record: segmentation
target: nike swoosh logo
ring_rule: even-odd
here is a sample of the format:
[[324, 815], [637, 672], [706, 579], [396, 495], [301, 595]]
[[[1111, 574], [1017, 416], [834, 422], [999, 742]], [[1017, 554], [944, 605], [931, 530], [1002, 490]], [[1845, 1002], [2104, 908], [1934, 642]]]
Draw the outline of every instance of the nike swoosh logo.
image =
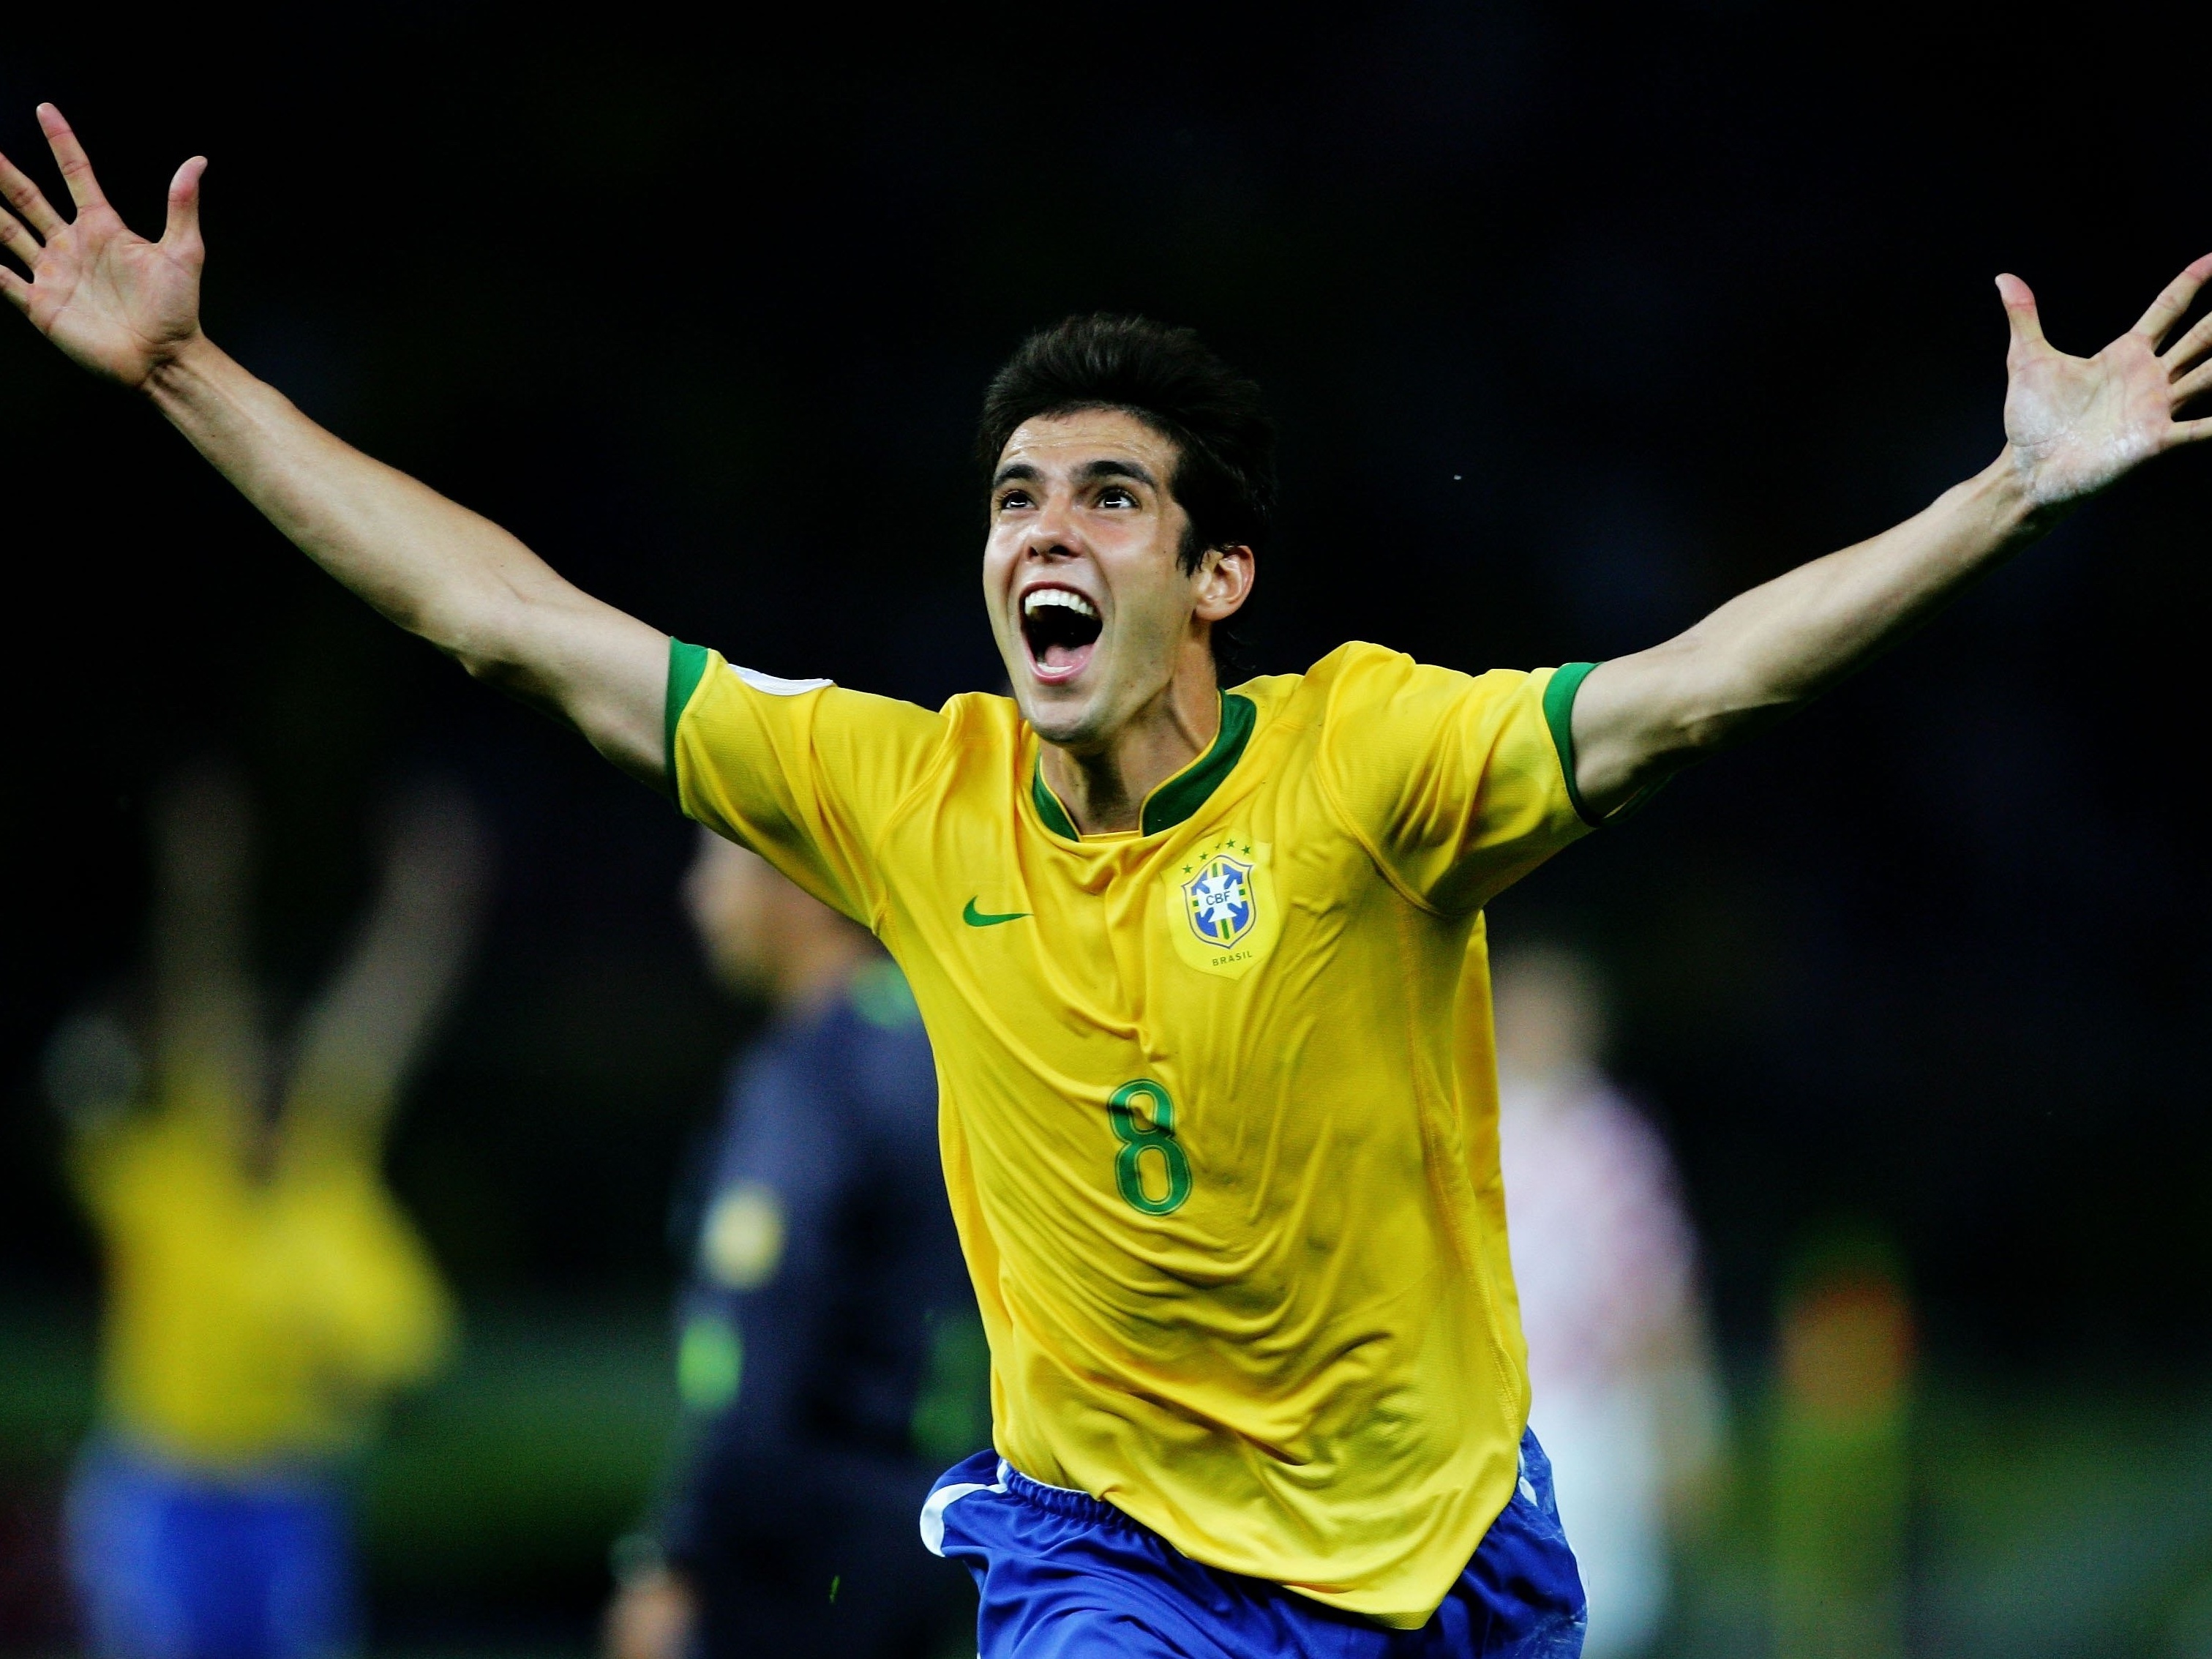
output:
[[988, 914], [981, 912], [976, 908], [976, 898], [971, 897], [963, 912], [963, 921], [971, 927], [986, 927], [1026, 918], [1032, 913]]

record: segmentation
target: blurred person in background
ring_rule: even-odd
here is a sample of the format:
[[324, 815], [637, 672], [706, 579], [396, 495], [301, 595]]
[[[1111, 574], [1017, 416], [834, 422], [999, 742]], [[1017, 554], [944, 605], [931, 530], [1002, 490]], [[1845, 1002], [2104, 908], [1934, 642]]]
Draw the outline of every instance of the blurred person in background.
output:
[[1769, 1427], [1767, 1479], [1774, 1659], [1900, 1659], [1907, 1650], [1907, 1565], [1917, 1340], [1903, 1261], [1884, 1230], [1862, 1223], [1823, 1228], [1808, 1239], [1785, 1272], [1779, 1322], [1778, 1366]]
[[708, 1186], [686, 1241], [693, 1260], [679, 1311], [678, 1384], [693, 1429], [654, 1535], [626, 1540], [617, 1554], [623, 1581], [607, 1621], [610, 1659], [774, 1654], [905, 1656], [973, 1650], [973, 1595], [964, 1571], [921, 1549], [913, 1522], [939, 1468], [989, 1443], [988, 1352], [938, 1169], [936, 1069], [905, 980], [866, 932], [802, 891], [756, 855], [703, 830], [683, 895], [713, 974], [731, 992], [764, 999], [774, 1012], [769, 1031], [732, 1069]]
[[1551, 1455], [1559, 1510], [1573, 1536], [1589, 1607], [1585, 1654], [1593, 1659], [1640, 1654], [1651, 1645], [1668, 1608], [1670, 1526], [1697, 1503], [1717, 1446], [1721, 1402], [1698, 1293], [1695, 1241], [1668, 1150], [1658, 1132], [1600, 1068], [1607, 1028], [1605, 1002], [1591, 965], [1576, 952], [1542, 945], [1500, 952], [1492, 975], [1500, 1085], [1499, 1132], [1511, 1258], [1528, 1352], [1532, 1425]]
[[349, 1650], [359, 1640], [343, 1461], [364, 1443], [380, 1396], [430, 1375], [453, 1340], [453, 1316], [437, 1273], [380, 1172], [384, 1138], [404, 1081], [459, 981], [481, 905], [483, 837], [463, 802], [426, 793], [404, 809], [387, 847], [375, 904], [343, 966], [305, 1013], [284, 1064], [269, 1045], [246, 961], [250, 814], [235, 782], [203, 771], [169, 789], [158, 809], [149, 1042], [109, 1012], [78, 1015], [49, 1044], [44, 1080], [67, 1126], [72, 1174], [103, 1247], [102, 1424], [82, 1457], [66, 1502], [67, 1546], [88, 1647], [113, 1659], [280, 1659]]

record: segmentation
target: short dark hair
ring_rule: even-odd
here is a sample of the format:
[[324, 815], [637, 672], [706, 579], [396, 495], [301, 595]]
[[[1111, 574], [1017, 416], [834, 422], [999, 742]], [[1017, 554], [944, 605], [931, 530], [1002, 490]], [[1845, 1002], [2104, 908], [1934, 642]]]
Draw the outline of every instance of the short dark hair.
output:
[[1179, 556], [1184, 569], [1194, 569], [1206, 550], [1242, 544], [1260, 550], [1272, 520], [1276, 489], [1275, 432], [1258, 386], [1223, 362], [1188, 327], [1167, 326], [1141, 317], [1097, 313], [1074, 316], [1030, 335], [989, 382], [977, 435], [977, 457], [988, 478], [1014, 430], [1029, 420], [1094, 409], [1120, 409], [1152, 428], [1176, 445], [1179, 459], [1169, 488], [1190, 520]]

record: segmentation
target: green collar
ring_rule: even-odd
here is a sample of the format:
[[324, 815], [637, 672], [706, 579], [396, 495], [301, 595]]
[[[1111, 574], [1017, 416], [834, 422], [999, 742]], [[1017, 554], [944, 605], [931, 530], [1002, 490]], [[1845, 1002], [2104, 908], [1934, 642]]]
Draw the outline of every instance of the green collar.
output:
[[[1256, 723], [1256, 707], [1251, 700], [1234, 692], [1220, 694], [1221, 714], [1217, 736], [1206, 751], [1187, 768], [1154, 789], [1146, 798], [1140, 813], [1140, 835], [1151, 836], [1187, 821], [1206, 802], [1239, 762]], [[1042, 778], [1041, 753], [1032, 775], [1032, 796], [1037, 811], [1047, 830], [1070, 840], [1081, 839], [1067, 812]]]

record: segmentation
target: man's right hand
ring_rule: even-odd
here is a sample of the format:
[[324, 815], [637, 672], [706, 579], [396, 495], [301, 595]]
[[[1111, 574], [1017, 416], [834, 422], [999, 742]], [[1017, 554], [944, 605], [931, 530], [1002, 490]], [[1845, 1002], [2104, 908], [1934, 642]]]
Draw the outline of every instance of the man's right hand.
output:
[[198, 226], [199, 184], [206, 160], [197, 156], [181, 166], [169, 187], [165, 231], [158, 243], [133, 234], [107, 202], [73, 131], [54, 106], [42, 103], [36, 112], [77, 211], [74, 221], [64, 220], [28, 177], [0, 155], [0, 194], [14, 211], [0, 210], [0, 245], [29, 267], [29, 282], [0, 264], [0, 291], [70, 359], [104, 377], [136, 389], [199, 336], [199, 283], [204, 252]]
[[222, 352], [199, 331], [198, 283], [204, 253], [197, 216], [202, 158], [185, 162], [169, 187], [167, 230], [159, 243], [133, 234], [108, 204], [73, 133], [52, 105], [37, 111], [77, 210], [65, 222], [27, 176], [0, 158], [0, 246], [31, 269], [27, 282], [0, 262], [0, 292], [71, 358], [98, 374], [145, 392], [167, 419], [295, 544], [385, 616], [457, 659], [470, 672], [566, 719], [616, 764], [647, 782], [666, 786], [663, 720], [668, 637], [568, 584], [507, 532], [336, 439]]

